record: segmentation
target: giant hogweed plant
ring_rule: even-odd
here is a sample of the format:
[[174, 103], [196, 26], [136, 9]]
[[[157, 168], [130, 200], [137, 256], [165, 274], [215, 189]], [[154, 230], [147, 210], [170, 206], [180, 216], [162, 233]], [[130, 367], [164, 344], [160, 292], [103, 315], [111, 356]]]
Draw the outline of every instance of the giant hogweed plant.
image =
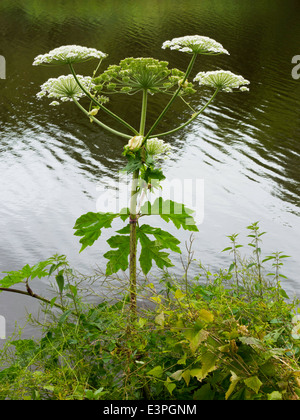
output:
[[[73, 102], [90, 120], [109, 132], [126, 140], [121, 152], [127, 160], [125, 171], [132, 176], [131, 190], [129, 206], [118, 213], [104, 212], [89, 212], [79, 217], [74, 226], [75, 234], [80, 237], [81, 251], [90, 246], [99, 238], [103, 229], [112, 227], [112, 222], [119, 217], [128, 224], [107, 240], [111, 249], [103, 255], [108, 260], [105, 274], [109, 275], [129, 268], [129, 277], [130, 307], [133, 314], [136, 310], [137, 242], [141, 245], [139, 259], [140, 267], [145, 275], [149, 272], [154, 262], [161, 269], [172, 266], [167, 249], [181, 254], [179, 240], [167, 231], [141, 222], [141, 219], [152, 214], [159, 215], [164, 221], [173, 223], [176, 227], [191, 231], [199, 231], [192, 215], [193, 211], [182, 204], [159, 197], [153, 203], [145, 200], [148, 190], [153, 191], [165, 177], [162, 169], [161, 158], [170, 152], [171, 146], [160, 138], [183, 129], [197, 118], [220, 92], [247, 91], [248, 80], [229, 71], [220, 70], [207, 72], [198, 72], [191, 83], [190, 78], [198, 56], [202, 54], [212, 56], [229, 53], [221, 44], [210, 38], [196, 35], [177, 38], [163, 43], [162, 48], [180, 51], [191, 57], [185, 72], [175, 68], [169, 68], [168, 62], [144, 57], [123, 59], [118, 65], [111, 65], [100, 74], [100, 67], [107, 54], [95, 49], [74, 45], [62, 46], [35, 58], [33, 65], [60, 66], [68, 66], [70, 74], [50, 79], [41, 86], [41, 91], [36, 95], [40, 98], [45, 97], [52, 98], [50, 105], [55, 106], [67, 101]], [[176, 100], [182, 100], [188, 105], [184, 98], [196, 92], [196, 85], [209, 87], [214, 90], [210, 98], [198, 111], [193, 110], [189, 118], [183, 123], [165, 132], [158, 132], [159, 124]], [[141, 95], [141, 106], [139, 127], [134, 127], [108, 108], [109, 98], [116, 94], [131, 95]], [[146, 125], [149, 95], [159, 94], [169, 95], [167, 104], [150, 127]], [[92, 77], [79, 75], [75, 70], [76, 65], [95, 59], [98, 63]], [[107, 125], [101, 119], [101, 113], [106, 113], [116, 121], [123, 131]]]

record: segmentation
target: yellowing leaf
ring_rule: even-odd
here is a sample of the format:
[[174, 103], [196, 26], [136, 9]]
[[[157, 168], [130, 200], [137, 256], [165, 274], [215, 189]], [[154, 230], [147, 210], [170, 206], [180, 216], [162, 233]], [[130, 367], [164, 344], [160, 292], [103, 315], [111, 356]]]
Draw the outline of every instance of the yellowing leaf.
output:
[[162, 328], [164, 325], [165, 318], [164, 316], [164, 312], [161, 312], [160, 314], [155, 317], [155, 323], [161, 326]]
[[244, 382], [248, 388], [252, 389], [255, 393], [258, 393], [259, 390], [262, 384], [262, 383], [257, 376], [253, 376], [244, 380]]
[[202, 364], [202, 379], [204, 379], [207, 375], [210, 372], [216, 369], [216, 364], [217, 356], [211, 352], [207, 351], [203, 356], [201, 360]]
[[202, 374], [202, 368], [195, 368], [190, 370], [190, 375], [196, 377], [197, 379], [200, 378], [199, 380], [201, 380]]
[[214, 318], [214, 315], [210, 312], [204, 309], [201, 309], [198, 314], [200, 319], [201, 320], [208, 323], [213, 322]]
[[178, 360], [177, 364], [181, 365], [185, 365], [186, 363], [187, 356], [185, 353], [182, 358]]
[[204, 330], [200, 330], [200, 331], [192, 329], [189, 329], [184, 332], [185, 337], [188, 339], [191, 351], [194, 352], [195, 352], [201, 343], [202, 342], [206, 340], [209, 334], [208, 332]]
[[182, 377], [183, 370], [177, 370], [177, 371], [173, 373], [170, 377], [175, 380], [178, 381], [179, 381], [183, 378]]
[[182, 299], [186, 296], [180, 289], [177, 289], [175, 293], [175, 299], [181, 300]]
[[227, 400], [234, 390], [237, 384], [240, 380], [240, 378], [234, 373], [236, 372], [231, 371], [230, 385], [225, 395], [225, 399]]
[[190, 371], [190, 370], [186, 370], [182, 373], [182, 377], [186, 383], [187, 387], [189, 384], [191, 376]]
[[272, 393], [268, 394], [268, 400], [282, 400], [282, 395], [281, 393], [277, 391], [273, 391]]

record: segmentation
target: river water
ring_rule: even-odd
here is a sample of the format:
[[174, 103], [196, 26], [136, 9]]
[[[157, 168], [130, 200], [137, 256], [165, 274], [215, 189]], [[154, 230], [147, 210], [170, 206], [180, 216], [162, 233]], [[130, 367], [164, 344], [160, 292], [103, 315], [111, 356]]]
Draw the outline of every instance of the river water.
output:
[[[287, 278], [283, 284], [289, 294], [300, 296], [299, 261], [300, 219], [300, 158], [300, 81], [292, 77], [292, 58], [300, 53], [300, 3], [296, 0], [254, 0], [248, 1], [226, 0], [111, 0], [107, 1], [87, 0], [50, 0], [46, 2], [31, 0], [0, 0], [0, 54], [6, 61], [6, 79], [0, 79], [0, 233], [0, 272], [20, 269], [27, 263], [32, 265], [57, 253], [66, 254], [71, 264], [85, 273], [91, 273], [96, 265], [105, 266], [102, 255], [106, 248], [106, 235], [92, 247], [79, 254], [78, 238], [73, 235], [74, 222], [83, 213], [100, 210], [124, 180], [119, 181], [118, 171], [125, 163], [121, 154], [124, 141], [91, 124], [71, 103], [52, 108], [47, 100], [38, 100], [35, 96], [43, 82], [68, 70], [62, 68], [32, 67], [34, 57], [61, 45], [74, 44], [97, 48], [109, 54], [103, 65], [116, 64], [125, 57], [151, 56], [169, 62], [171, 67], [186, 68], [190, 57], [185, 54], [160, 48], [163, 42], [178, 36], [200, 34], [214, 38], [230, 51], [230, 56], [202, 57], [196, 64], [194, 73], [223, 68], [242, 75], [251, 81], [249, 93], [219, 95], [201, 117], [183, 131], [169, 136], [165, 139], [174, 146], [174, 154], [164, 165], [165, 174], [174, 183], [176, 192], [183, 192], [183, 199], [196, 208], [199, 231], [194, 240], [194, 256], [213, 270], [230, 265], [230, 257], [220, 251], [229, 244], [226, 235], [240, 232], [239, 243], [246, 246], [248, 241], [246, 225], [258, 221], [265, 234], [262, 248], [263, 256], [278, 250], [291, 256], [283, 269]], [[0, 293], [0, 314], [6, 317], [8, 335], [13, 331], [15, 322], [23, 322], [26, 311], [35, 311], [37, 306], [32, 299], [6, 293]], [[126, 96], [112, 98], [110, 108], [134, 125], [138, 126], [140, 98], [131, 96], [129, 107]], [[191, 111], [179, 101], [159, 129], [166, 132], [186, 119]], [[195, 110], [204, 104], [210, 93], [205, 88], [191, 98], [190, 104]], [[149, 126], [161, 108], [161, 98], [150, 100]], [[35, 281], [33, 286], [38, 293], [47, 293], [46, 281]], [[91, 74], [93, 67], [88, 63], [77, 68], [78, 73]], [[184, 242], [190, 236], [185, 232], [175, 231], [166, 226]], [[179, 260], [176, 256], [174, 273], [180, 273]], [[191, 274], [198, 274], [195, 265]]]

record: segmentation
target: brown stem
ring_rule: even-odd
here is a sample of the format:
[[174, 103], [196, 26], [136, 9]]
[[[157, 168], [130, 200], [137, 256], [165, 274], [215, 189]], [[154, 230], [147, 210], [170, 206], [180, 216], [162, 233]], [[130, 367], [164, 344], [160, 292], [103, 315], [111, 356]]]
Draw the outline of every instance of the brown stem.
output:
[[[42, 301], [46, 303], [51, 304], [51, 303], [49, 300], [38, 295], [33, 293], [31, 289], [30, 288], [30, 292], [28, 291], [23, 291], [18, 289], [14, 289], [10, 288], [0, 287], [0, 292], [2, 291], [15, 293], [24, 295], [29, 296]], [[53, 305], [54, 306], [63, 310], [65, 309], [60, 305], [55, 303], [52, 303]]]
[[136, 214], [138, 186], [139, 170], [136, 170], [133, 174], [131, 194], [130, 211], [130, 258], [129, 262], [130, 278], [130, 306], [132, 315], [135, 316], [136, 312], [136, 279], [137, 241], [136, 233], [137, 223], [137, 214]]

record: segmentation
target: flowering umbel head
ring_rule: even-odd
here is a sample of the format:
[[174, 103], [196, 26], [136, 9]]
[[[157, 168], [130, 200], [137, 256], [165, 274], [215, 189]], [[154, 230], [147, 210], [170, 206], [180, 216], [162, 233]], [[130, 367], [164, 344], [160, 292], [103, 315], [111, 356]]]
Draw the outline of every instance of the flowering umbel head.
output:
[[173, 149], [171, 145], [158, 138], [150, 138], [152, 139], [148, 139], [146, 143], [146, 147], [148, 154], [152, 156], [153, 158], [157, 159], [168, 156], [172, 150]]
[[[97, 85], [97, 90], [106, 94], [113, 93], [123, 93], [134, 94], [140, 91], [147, 90], [151, 95], [159, 92], [166, 93], [173, 93], [178, 87], [178, 83], [183, 80], [184, 76], [183, 72], [177, 69], [168, 69], [168, 62], [146, 57], [134, 58], [130, 57], [121, 61], [119, 65], [112, 65], [94, 80]], [[182, 89], [182, 94], [194, 93], [193, 87], [192, 83], [186, 81]]]
[[241, 75], [237, 75], [229, 71], [221, 70], [205, 72], [199, 72], [193, 80], [199, 82], [199, 86], [209, 86], [221, 90], [225, 92], [232, 92], [234, 88], [242, 91], [246, 91], [250, 90], [245, 86], [251, 83]]
[[[38, 98], [45, 97], [56, 99], [50, 105], [56, 106], [60, 103], [56, 100], [59, 99], [63, 102], [74, 100], [72, 99], [79, 100], [84, 94], [74, 78], [72, 74], [69, 75], [63, 75], [56, 78], [51, 78], [41, 86], [41, 91], [37, 95]], [[78, 75], [78, 79], [83, 87], [89, 91], [94, 87], [91, 77]]]
[[76, 45], [67, 45], [56, 48], [52, 50], [48, 53], [39, 55], [34, 59], [33, 65], [60, 65], [77, 63], [84, 62], [88, 61], [92, 59], [100, 59], [104, 58], [108, 55], [94, 48], [83, 47]]
[[186, 36], [175, 38], [170, 41], [165, 41], [162, 46], [163, 49], [169, 48], [172, 50], [177, 50], [182, 52], [208, 55], [229, 54], [229, 52], [225, 49], [223, 47], [220, 43], [211, 38], [204, 36], [194, 35], [192, 36]]

